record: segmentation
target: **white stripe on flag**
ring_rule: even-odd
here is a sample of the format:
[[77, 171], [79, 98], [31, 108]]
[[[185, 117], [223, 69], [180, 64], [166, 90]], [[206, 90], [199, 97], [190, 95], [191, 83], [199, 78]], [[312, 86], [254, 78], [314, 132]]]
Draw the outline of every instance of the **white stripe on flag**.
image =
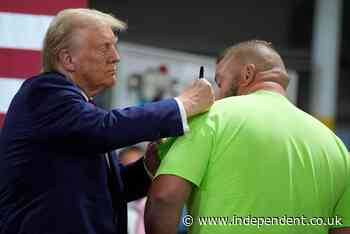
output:
[[8, 109], [11, 101], [14, 96], [18, 90], [21, 86], [24, 81], [23, 79], [6, 78], [2, 78], [1, 76], [0, 81], [1, 92], [0, 99], [0, 112], [7, 112]]
[[0, 47], [3, 48], [24, 49], [33, 50], [41, 50], [42, 46], [42, 42], [45, 35], [47, 29], [50, 23], [54, 16], [37, 15], [25, 14], [14, 13], [0, 12]]

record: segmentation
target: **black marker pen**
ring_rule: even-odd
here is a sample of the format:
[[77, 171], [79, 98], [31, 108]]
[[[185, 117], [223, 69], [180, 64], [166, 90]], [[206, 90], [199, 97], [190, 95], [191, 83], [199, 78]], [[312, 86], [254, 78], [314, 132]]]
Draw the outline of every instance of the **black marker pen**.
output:
[[199, 75], [199, 79], [205, 78], [204, 77], [204, 67], [202, 66], [201, 65]]

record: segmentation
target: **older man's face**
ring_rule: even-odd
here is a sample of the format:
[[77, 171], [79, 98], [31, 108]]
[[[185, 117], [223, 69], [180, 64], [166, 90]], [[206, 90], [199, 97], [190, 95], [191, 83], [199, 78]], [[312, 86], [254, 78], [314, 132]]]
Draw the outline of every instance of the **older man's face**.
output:
[[112, 87], [117, 78], [117, 64], [120, 59], [120, 57], [116, 47], [117, 39], [109, 26], [105, 25], [101, 25], [82, 29], [77, 32], [75, 40], [77, 45], [76, 54], [73, 58], [76, 65], [75, 75], [79, 80], [83, 80], [84, 84], [89, 87], [89, 90], [93, 90], [98, 94], [107, 88]]

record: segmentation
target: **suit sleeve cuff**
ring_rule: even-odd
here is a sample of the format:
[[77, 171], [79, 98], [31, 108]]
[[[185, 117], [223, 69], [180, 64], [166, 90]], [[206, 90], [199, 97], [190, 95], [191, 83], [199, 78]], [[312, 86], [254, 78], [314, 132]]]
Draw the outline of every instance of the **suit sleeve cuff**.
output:
[[190, 130], [189, 127], [187, 119], [187, 115], [184, 107], [182, 102], [179, 100], [180, 99], [176, 97], [174, 98], [179, 108], [182, 122], [183, 130], [184, 133], [188, 132]]
[[146, 172], [149, 178], [152, 179], [154, 178], [154, 176], [149, 170], [147, 167], [146, 162], [145, 164], [145, 160], [143, 157], [143, 165], [144, 169]]

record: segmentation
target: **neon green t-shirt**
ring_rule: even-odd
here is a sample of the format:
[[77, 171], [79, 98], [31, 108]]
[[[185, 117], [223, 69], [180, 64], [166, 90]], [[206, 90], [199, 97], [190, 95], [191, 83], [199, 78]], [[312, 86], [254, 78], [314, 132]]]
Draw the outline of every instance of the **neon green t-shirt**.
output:
[[[201, 115], [190, 120], [190, 132], [160, 147], [162, 161], [156, 176], [164, 174], [176, 175], [194, 184], [193, 190], [188, 202], [189, 213], [193, 218], [193, 224], [190, 228], [190, 233], [199, 234], [213, 234], [238, 233], [242, 234], [261, 233], [278, 234], [285, 233], [292, 234], [296, 233], [325, 234], [337, 221], [327, 217], [339, 216], [344, 226], [350, 226], [350, 191], [349, 187], [350, 163], [347, 149], [334, 133], [316, 119], [297, 108], [280, 94], [267, 91], [259, 91], [249, 95], [226, 98], [215, 103], [208, 113]], [[321, 216], [327, 225], [321, 225]]]

